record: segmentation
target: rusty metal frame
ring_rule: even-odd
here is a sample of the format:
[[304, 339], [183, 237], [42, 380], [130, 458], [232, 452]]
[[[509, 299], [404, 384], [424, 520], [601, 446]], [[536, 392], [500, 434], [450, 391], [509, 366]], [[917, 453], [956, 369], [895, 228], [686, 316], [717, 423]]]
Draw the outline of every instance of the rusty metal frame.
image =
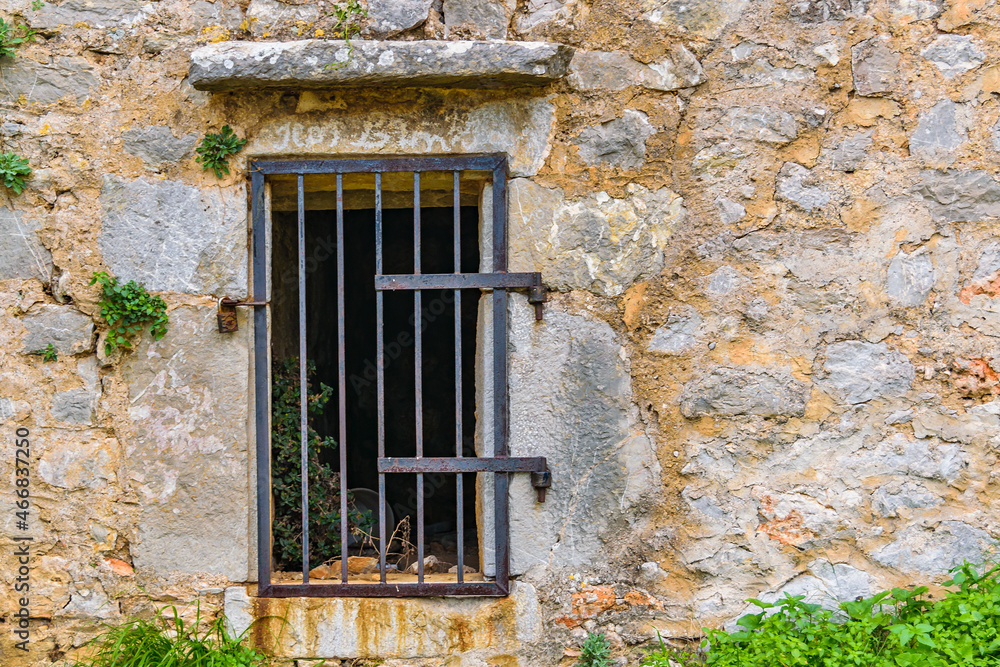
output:
[[[507, 309], [508, 289], [527, 288], [539, 319], [545, 296], [540, 274], [511, 274], [507, 272], [507, 158], [503, 155], [359, 158], [304, 160], [252, 160], [250, 166], [253, 237], [253, 302], [254, 311], [258, 537], [258, 596], [263, 597], [343, 597], [506, 596], [509, 591], [509, 473], [530, 471], [542, 501], [549, 478], [545, 458], [509, 458], [508, 431]], [[297, 175], [299, 248], [300, 348], [305, 341], [304, 229], [304, 177], [321, 173], [337, 175], [339, 409], [340, 413], [340, 459], [342, 479], [347, 479], [346, 394], [342, 175], [346, 173], [374, 173], [375, 193], [378, 440], [380, 583], [348, 583], [347, 558], [342, 558], [341, 582], [308, 583], [308, 542], [303, 550], [304, 571], [302, 584], [272, 583], [270, 396], [267, 279], [269, 273], [265, 186], [268, 175]], [[385, 458], [383, 290], [413, 290], [415, 315], [419, 322], [423, 289], [455, 290], [456, 380], [456, 456], [452, 458], [423, 458], [421, 394], [421, 330], [415, 327], [417, 457], [413, 458]], [[480, 458], [462, 457], [461, 390], [461, 317], [459, 293], [463, 289], [492, 289], [493, 341], [493, 456]], [[425, 583], [423, 565], [423, 474], [433, 472], [457, 475], [458, 565], [457, 583]], [[389, 584], [386, 579], [385, 475], [396, 473], [417, 473], [418, 582]], [[455, 274], [420, 275], [420, 173], [429, 171], [453, 173]], [[463, 473], [494, 474], [495, 578], [493, 582], [464, 582], [463, 577]], [[460, 274], [460, 173], [467, 170], [492, 171], [493, 271], [488, 274]], [[411, 171], [414, 175], [414, 275], [382, 275], [382, 173]], [[347, 494], [341, 494], [341, 552], [347, 554]], [[303, 474], [303, 525], [308, 530], [307, 475]], [[300, 365], [305, 366], [305, 352], [300, 349]]]

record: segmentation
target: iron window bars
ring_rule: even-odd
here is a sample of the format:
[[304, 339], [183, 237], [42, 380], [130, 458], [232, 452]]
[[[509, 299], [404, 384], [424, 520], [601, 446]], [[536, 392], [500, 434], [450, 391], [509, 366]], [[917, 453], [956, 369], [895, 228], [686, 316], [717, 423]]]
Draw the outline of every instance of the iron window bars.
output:
[[[530, 471], [541, 502], [550, 479], [544, 458], [511, 458], [508, 445], [507, 289], [527, 288], [539, 319], [545, 296], [539, 273], [507, 273], [506, 156], [490, 155], [365, 159], [293, 160], [259, 160], [250, 162], [253, 236], [253, 301], [240, 305], [254, 306], [258, 546], [259, 597], [381, 597], [470, 595], [503, 596], [509, 592], [508, 473]], [[341, 574], [339, 583], [309, 583], [307, 439], [305, 246], [305, 177], [310, 174], [336, 174], [337, 294], [341, 500]], [[344, 173], [373, 173], [375, 181], [375, 211], [377, 376], [379, 532], [379, 583], [348, 583], [347, 461], [344, 263]], [[270, 432], [270, 379], [267, 292], [269, 270], [265, 186], [268, 175], [297, 175], [298, 231], [299, 331], [302, 456], [303, 583], [272, 583]], [[413, 458], [385, 458], [383, 291], [392, 290], [413, 291], [415, 319], [420, 322], [422, 290], [455, 290], [456, 455], [445, 459], [422, 456], [421, 327], [414, 326], [417, 455]], [[463, 457], [462, 444], [461, 289], [492, 289], [493, 359], [493, 457]], [[438, 583], [424, 581], [424, 509], [423, 476], [427, 473], [456, 474], [457, 495], [458, 582]], [[454, 191], [454, 274], [420, 274], [420, 184], [421, 172], [452, 172]], [[417, 583], [387, 583], [385, 503], [386, 474], [415, 473], [417, 477]], [[495, 523], [495, 581], [464, 582], [463, 478], [464, 473], [492, 473]], [[460, 178], [464, 170], [492, 171], [493, 264], [491, 273], [460, 273]], [[412, 171], [414, 180], [414, 271], [412, 275], [382, 275], [382, 173]]]

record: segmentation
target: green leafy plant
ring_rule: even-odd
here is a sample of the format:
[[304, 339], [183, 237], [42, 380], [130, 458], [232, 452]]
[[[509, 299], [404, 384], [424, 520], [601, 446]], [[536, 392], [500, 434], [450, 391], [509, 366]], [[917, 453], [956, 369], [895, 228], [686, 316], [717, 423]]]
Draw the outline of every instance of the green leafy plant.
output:
[[11, 190], [16, 194], [20, 194], [24, 190], [26, 177], [30, 176], [32, 170], [29, 166], [28, 160], [12, 152], [4, 152], [0, 154], [0, 176], [5, 187]]
[[667, 646], [657, 631], [659, 647], [643, 658], [640, 663], [640, 667], [698, 667], [705, 664], [706, 658], [704, 652], [683, 650]]
[[610, 654], [610, 643], [603, 634], [590, 633], [581, 648], [582, 653], [575, 667], [611, 667]]
[[348, 53], [345, 59], [340, 62], [327, 64], [324, 69], [338, 69], [347, 65], [353, 56], [355, 48], [351, 40], [361, 31], [361, 21], [368, 17], [368, 10], [357, 0], [348, 0], [344, 2], [335, 4], [332, 12], [327, 12], [327, 16], [334, 16], [336, 21], [332, 29], [332, 37], [343, 38], [346, 42], [348, 49]]
[[105, 272], [96, 272], [89, 285], [101, 284], [101, 296], [98, 304], [101, 310], [101, 315], [109, 330], [105, 342], [105, 353], [110, 356], [120, 347], [132, 348], [132, 338], [148, 325], [152, 337], [156, 340], [161, 340], [167, 331], [168, 317], [166, 311], [166, 304], [161, 297], [149, 293], [142, 284], [131, 281], [123, 285], [114, 277]]
[[0, 18], [0, 58], [5, 57], [14, 57], [17, 47], [34, 40], [37, 33], [24, 24], [17, 24]]
[[42, 352], [43, 358], [43, 362], [53, 362], [58, 360], [57, 352], [52, 343], [49, 343], [46, 349]]
[[953, 587], [943, 598], [935, 601], [927, 597], [928, 587], [909, 589], [896, 588], [870, 597], [842, 603], [837, 611], [804, 602], [803, 596], [788, 596], [771, 603], [750, 599], [761, 611], [740, 617], [737, 631], [709, 630], [702, 649], [707, 651], [707, 664], [719, 667], [886, 667], [990, 667], [1000, 664], [1000, 580], [997, 567], [979, 569], [967, 563], [952, 570], [953, 577], [943, 585]]
[[172, 606], [158, 612], [152, 619], [135, 619], [116, 626], [109, 626], [84, 649], [87, 657], [72, 663], [73, 667], [264, 667], [268, 659], [260, 653], [244, 644], [241, 637], [232, 637], [227, 631], [224, 618], [220, 616], [211, 622], [201, 618], [200, 607], [192, 624], [185, 622], [177, 608]]
[[246, 139], [240, 139], [229, 126], [225, 124], [220, 133], [207, 133], [201, 143], [196, 150], [198, 154], [196, 161], [202, 164], [204, 170], [211, 169], [218, 179], [230, 173], [228, 162], [229, 157], [239, 153], [247, 143]]
[[43, 8], [45, 4], [43, 0], [32, 0], [32, 10], [37, 11]]
[[[272, 376], [272, 485], [274, 501], [274, 516], [272, 527], [275, 546], [275, 559], [286, 570], [301, 569], [302, 554], [300, 382], [298, 359], [292, 358], [274, 364]], [[321, 437], [310, 425], [308, 429], [309, 529], [310, 568], [341, 556], [340, 478], [329, 463], [338, 445], [333, 437]], [[307, 362], [308, 412], [314, 415], [321, 415], [334, 389], [320, 382], [318, 394], [313, 392], [312, 382], [315, 372], [315, 364]], [[355, 510], [349, 496], [348, 525], [354, 535], [370, 534], [373, 521], [371, 511], [360, 512]]]

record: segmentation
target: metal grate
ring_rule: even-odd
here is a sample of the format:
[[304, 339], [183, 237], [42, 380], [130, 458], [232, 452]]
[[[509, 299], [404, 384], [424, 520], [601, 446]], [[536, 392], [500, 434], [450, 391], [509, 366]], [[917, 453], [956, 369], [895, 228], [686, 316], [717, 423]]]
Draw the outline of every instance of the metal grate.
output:
[[[254, 314], [257, 459], [258, 554], [259, 595], [263, 597], [338, 596], [394, 597], [399, 596], [507, 595], [509, 587], [508, 476], [513, 472], [530, 472], [542, 502], [549, 481], [545, 458], [510, 458], [508, 448], [507, 289], [526, 288], [539, 318], [545, 297], [539, 273], [513, 274], [507, 272], [506, 176], [507, 164], [505, 156], [482, 156], [315, 160], [303, 161], [265, 160], [251, 162], [254, 290]], [[336, 175], [337, 293], [337, 327], [341, 502], [341, 581], [319, 583], [309, 582], [309, 520], [307, 458], [305, 195], [305, 178], [312, 173]], [[265, 186], [269, 175], [296, 175], [298, 215], [299, 351], [301, 397], [303, 570], [302, 583], [272, 583], [269, 361], [267, 282], [269, 273]], [[374, 174], [376, 290], [376, 341], [379, 526], [379, 582], [365, 583], [348, 581], [348, 514], [346, 487], [348, 460], [346, 342], [343, 175], [358, 173]], [[423, 290], [454, 290], [455, 302], [456, 445], [454, 457], [424, 457], [422, 363], [423, 342], [420, 325], [414, 327], [416, 449], [414, 458], [387, 458], [385, 447], [385, 406], [384, 291], [413, 291], [414, 320], [420, 323]], [[493, 367], [481, 381], [493, 383], [493, 456], [480, 458], [463, 456], [462, 386], [462, 335], [460, 290], [491, 290]], [[457, 581], [444, 583], [424, 581], [424, 474], [456, 474], [457, 502]], [[454, 195], [454, 274], [421, 274], [421, 173], [452, 172]], [[465, 170], [492, 171], [493, 196], [492, 273], [461, 273], [460, 183]], [[417, 554], [417, 583], [387, 583], [386, 476], [416, 474]], [[496, 578], [492, 581], [464, 581], [463, 474], [493, 474], [494, 526], [480, 526], [481, 531], [494, 531]], [[413, 210], [414, 273], [405, 275], [383, 275], [382, 174], [391, 172], [412, 172], [414, 187]]]

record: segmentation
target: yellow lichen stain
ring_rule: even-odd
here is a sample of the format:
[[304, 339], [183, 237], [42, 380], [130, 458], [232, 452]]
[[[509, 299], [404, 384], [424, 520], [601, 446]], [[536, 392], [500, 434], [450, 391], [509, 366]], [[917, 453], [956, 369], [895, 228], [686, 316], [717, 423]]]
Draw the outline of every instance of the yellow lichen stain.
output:
[[41, 136], [45, 136], [49, 134], [51, 130], [50, 124], [46, 123], [40, 128], [39, 129], [39, 133]]
[[520, 667], [520, 662], [517, 657], [510, 655], [496, 655], [498, 656], [493, 656], [487, 659], [486, 664], [490, 667]]
[[319, 38], [325, 36], [325, 31], [321, 28], [319, 28], [314, 31], [314, 37], [315, 37]]
[[208, 43], [213, 44], [227, 40], [230, 36], [229, 30], [222, 26], [214, 25], [206, 26], [202, 29], [202, 39], [208, 40]]

